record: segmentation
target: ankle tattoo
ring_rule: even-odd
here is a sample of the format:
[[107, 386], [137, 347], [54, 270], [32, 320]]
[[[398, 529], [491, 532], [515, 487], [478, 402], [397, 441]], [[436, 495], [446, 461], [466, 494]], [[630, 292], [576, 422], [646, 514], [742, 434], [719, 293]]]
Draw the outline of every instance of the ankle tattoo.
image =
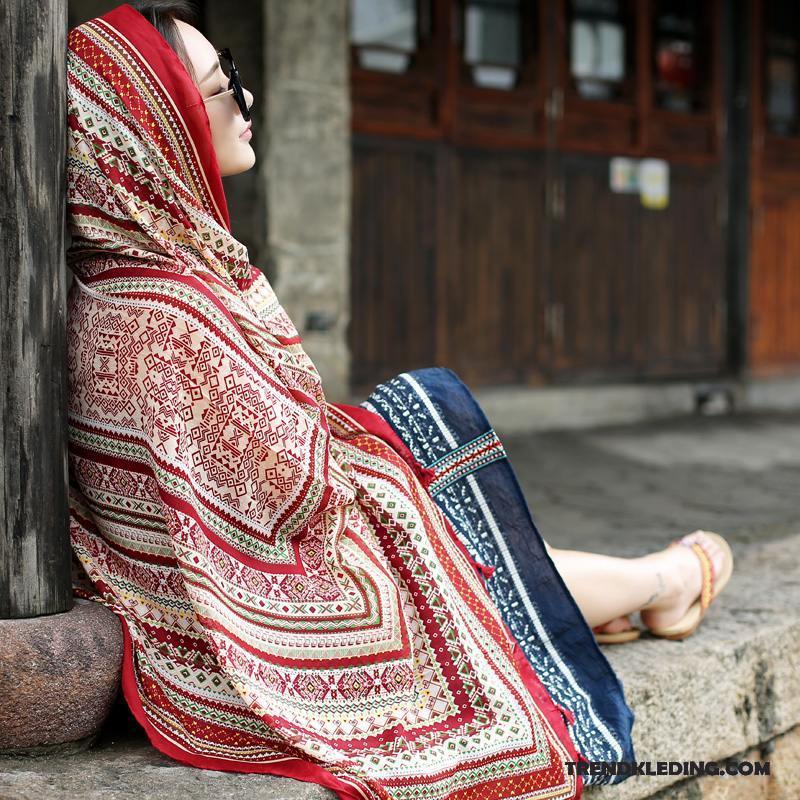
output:
[[661, 571], [657, 571], [656, 574], [658, 582], [658, 587], [656, 590], [645, 603], [645, 606], [649, 605], [653, 602], [663, 593], [665, 588], [663, 579]]

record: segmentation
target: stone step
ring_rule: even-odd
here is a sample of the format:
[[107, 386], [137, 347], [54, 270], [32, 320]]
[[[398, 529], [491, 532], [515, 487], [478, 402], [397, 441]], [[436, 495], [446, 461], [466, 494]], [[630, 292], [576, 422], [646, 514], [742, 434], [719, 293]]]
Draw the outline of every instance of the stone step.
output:
[[[771, 761], [772, 775], [768, 780], [753, 777], [682, 779], [671, 776], [638, 776], [614, 786], [588, 787], [584, 795], [591, 800], [635, 800], [648, 797], [660, 800], [696, 800], [716, 798], [731, 800], [796, 800], [800, 793], [800, 540], [800, 534], [759, 545], [734, 545], [736, 569], [731, 582], [695, 635], [679, 643], [644, 636], [638, 642], [603, 648], [621, 678], [636, 716], [633, 734], [639, 761], [719, 760], [735, 756]], [[192, 798], [196, 800], [222, 800], [245, 797], [252, 800], [335, 800], [335, 794], [317, 785], [263, 775], [247, 775], [197, 769], [179, 764], [155, 751], [121, 700], [94, 747], [74, 755], [52, 755], [45, 758], [7, 758], [0, 760], [0, 796], [6, 800], [37, 800], [80, 797], [86, 800], [114, 800]]]
[[150, 743], [121, 698], [99, 738], [91, 748], [78, 753], [35, 757], [0, 758], [0, 799], [5, 800], [57, 800], [78, 798], [84, 800], [243, 800], [336, 800], [336, 793], [316, 784], [268, 775], [233, 773], [185, 766], [160, 753]]

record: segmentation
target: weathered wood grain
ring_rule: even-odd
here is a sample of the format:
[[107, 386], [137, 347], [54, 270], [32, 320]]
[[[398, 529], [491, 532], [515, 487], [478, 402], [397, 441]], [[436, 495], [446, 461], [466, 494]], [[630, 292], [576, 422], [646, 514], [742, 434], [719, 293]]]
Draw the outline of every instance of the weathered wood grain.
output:
[[65, 241], [66, 58], [67, 0], [33, 3], [22, 0], [4, 0], [0, 5], [0, 56], [2, 67], [0, 85], [0, 306], [0, 371], [4, 380], [0, 397], [0, 432], [4, 463], [0, 478], [3, 524], [0, 534], [0, 618], [28, 617], [65, 611], [72, 606], [67, 504], [65, 325]]

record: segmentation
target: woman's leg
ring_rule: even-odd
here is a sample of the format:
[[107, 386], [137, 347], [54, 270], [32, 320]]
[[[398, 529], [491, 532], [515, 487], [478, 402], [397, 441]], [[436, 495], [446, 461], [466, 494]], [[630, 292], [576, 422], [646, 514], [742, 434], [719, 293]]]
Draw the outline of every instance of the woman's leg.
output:
[[[628, 613], [614, 618], [608, 622], [598, 625], [592, 625], [593, 631], [605, 633], [615, 633], [625, 631], [633, 628]], [[553, 557], [556, 551], [549, 543], [543, 540], [548, 553]], [[562, 553], [571, 551], [558, 551]]]
[[[640, 610], [643, 623], [649, 627], [664, 627], [677, 622], [700, 594], [702, 578], [699, 559], [691, 549], [684, 547], [673, 547], [637, 558], [623, 558], [572, 550], [560, 550], [545, 543], [553, 561], [590, 627], [600, 626]], [[696, 541], [701, 541], [710, 553], [714, 571], [720, 571], [724, 557], [722, 550], [701, 531], [695, 531], [692, 535]]]

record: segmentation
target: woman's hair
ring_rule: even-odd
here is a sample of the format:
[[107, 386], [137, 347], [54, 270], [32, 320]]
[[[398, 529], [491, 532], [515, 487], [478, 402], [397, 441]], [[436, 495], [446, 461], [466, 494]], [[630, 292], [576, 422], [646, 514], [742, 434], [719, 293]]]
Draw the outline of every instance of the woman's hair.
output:
[[196, 9], [189, 0], [131, 0], [130, 4], [154, 26], [167, 42], [183, 63], [195, 83], [197, 83], [197, 77], [184, 45], [183, 40], [175, 23], [175, 19], [194, 25], [197, 17]]

